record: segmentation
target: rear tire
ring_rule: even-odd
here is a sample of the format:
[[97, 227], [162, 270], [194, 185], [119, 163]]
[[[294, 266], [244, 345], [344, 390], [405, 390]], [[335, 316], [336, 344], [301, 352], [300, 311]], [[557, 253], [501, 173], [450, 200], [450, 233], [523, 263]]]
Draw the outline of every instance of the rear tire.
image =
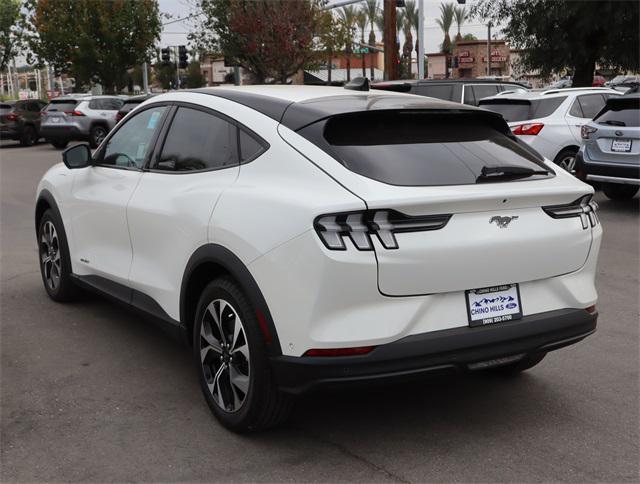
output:
[[68, 246], [63, 224], [56, 212], [48, 208], [40, 220], [38, 231], [39, 260], [42, 279], [46, 291], [50, 298], [58, 302], [65, 302], [74, 300], [80, 291], [71, 278], [71, 264]]
[[498, 375], [511, 377], [516, 376], [540, 363], [546, 355], [546, 351], [542, 353], [536, 353], [527, 355], [518, 361], [501, 366], [487, 369], [488, 372]]
[[221, 277], [208, 284], [201, 294], [197, 308], [193, 334], [193, 354], [202, 391], [211, 411], [224, 426], [235, 432], [253, 432], [273, 427], [285, 421], [292, 406], [292, 399], [277, 388], [271, 373], [266, 349], [254, 309], [240, 287], [230, 277]]
[[67, 140], [52, 140], [51, 143], [56, 149], [64, 149], [68, 145], [69, 141]]
[[34, 145], [37, 139], [37, 135], [35, 130], [33, 126], [28, 125], [24, 127], [22, 135], [20, 141], [21, 146], [30, 147]]
[[640, 187], [632, 185], [615, 184], [607, 183], [603, 183], [602, 186], [602, 190], [607, 197], [612, 200], [619, 201], [629, 200], [635, 196], [638, 191]]
[[103, 126], [99, 125], [96, 125], [91, 128], [89, 137], [90, 145], [91, 149], [96, 149], [104, 139], [108, 133], [107, 129]]
[[575, 175], [576, 162], [576, 156], [579, 150], [575, 148], [565, 148], [558, 154], [554, 160], [554, 163], [564, 169], [571, 174]]

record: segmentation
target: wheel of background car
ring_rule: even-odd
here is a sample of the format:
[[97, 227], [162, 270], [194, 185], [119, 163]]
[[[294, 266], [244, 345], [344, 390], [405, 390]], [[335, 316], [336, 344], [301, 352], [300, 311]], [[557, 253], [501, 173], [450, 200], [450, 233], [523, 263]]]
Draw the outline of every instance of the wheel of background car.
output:
[[63, 302], [75, 299], [78, 291], [71, 278], [71, 268], [70, 259], [66, 236], [63, 225], [58, 215], [50, 209], [43, 214], [39, 224], [38, 234], [39, 260], [42, 279], [46, 291], [50, 298], [58, 302]]
[[65, 140], [53, 140], [55, 141], [51, 141], [51, 143], [55, 148], [59, 149], [63, 149], [68, 145], [69, 141]]
[[100, 125], [96, 125], [91, 128], [90, 135], [90, 145], [93, 149], [97, 148], [107, 135], [107, 129]]
[[34, 145], [36, 141], [36, 134], [35, 130], [32, 126], [26, 125], [24, 128], [20, 143], [23, 146], [29, 147]]
[[290, 398], [277, 389], [272, 379], [266, 351], [255, 313], [240, 287], [232, 279], [226, 277], [213, 280], [204, 290], [199, 300], [194, 327], [193, 352], [202, 391], [212, 412], [225, 427], [242, 432], [259, 430], [274, 426], [286, 419], [291, 407]]
[[607, 197], [612, 200], [618, 201], [629, 200], [635, 196], [640, 188], [640, 187], [632, 185], [615, 184], [605, 183], [602, 186], [602, 190]]
[[561, 167], [570, 173], [575, 174], [576, 155], [578, 150], [574, 148], [569, 148], [561, 151], [555, 158], [554, 163]]

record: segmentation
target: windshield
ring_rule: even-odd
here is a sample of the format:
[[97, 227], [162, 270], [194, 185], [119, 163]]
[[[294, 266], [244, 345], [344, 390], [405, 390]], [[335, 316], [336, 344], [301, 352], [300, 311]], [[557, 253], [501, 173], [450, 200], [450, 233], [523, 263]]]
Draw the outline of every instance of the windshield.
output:
[[78, 101], [74, 100], [70, 100], [66, 99], [67, 100], [52, 100], [46, 108], [45, 111], [49, 112], [50, 111], [61, 111], [59, 112], [73, 111], [78, 104]]
[[[487, 181], [485, 175], [488, 168], [500, 168], [500, 172], [526, 173], [524, 179], [546, 177], [547, 168], [540, 157], [523, 143], [501, 131], [502, 121], [477, 113], [453, 113], [410, 111], [384, 111], [351, 113], [334, 117], [304, 128], [299, 133], [325, 150], [351, 171], [388, 184], [404, 186], [435, 186], [473, 184]], [[505, 181], [510, 178], [496, 177], [495, 181]]]

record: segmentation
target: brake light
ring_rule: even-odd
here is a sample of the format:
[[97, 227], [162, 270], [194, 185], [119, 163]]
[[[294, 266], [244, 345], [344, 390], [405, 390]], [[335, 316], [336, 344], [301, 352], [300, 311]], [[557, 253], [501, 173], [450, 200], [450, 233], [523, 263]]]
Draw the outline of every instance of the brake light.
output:
[[5, 115], [5, 119], [8, 121], [15, 121], [19, 118], [18, 117], [16, 114], [12, 113]]
[[85, 114], [77, 110], [72, 110], [74, 111], [65, 111], [65, 114], [69, 116], [85, 116]]
[[304, 356], [321, 357], [351, 356], [362, 355], [370, 353], [374, 348], [374, 346], [368, 346], [364, 347], [342, 348], [315, 349], [311, 349], [304, 353]]
[[592, 127], [587, 125], [582, 125], [581, 130], [581, 135], [582, 139], [589, 139], [589, 136], [597, 131], [597, 128]]
[[350, 239], [358, 250], [373, 250], [372, 236], [376, 236], [385, 249], [398, 249], [398, 244], [394, 234], [402, 232], [415, 232], [442, 229], [448, 222], [452, 215], [408, 216], [394, 210], [371, 210], [369, 211], [353, 212], [323, 215], [316, 218], [314, 222], [314, 227], [319, 237], [327, 248], [333, 250], [346, 250], [345, 237]]
[[532, 124], [524, 124], [516, 126], [512, 129], [513, 134], [518, 135], [534, 135], [532, 136], [538, 135], [544, 126], [544, 124], [540, 123], [536, 123]]
[[593, 305], [586, 308], [585, 309], [589, 314], [593, 314], [597, 312], [597, 310], [596, 305]]
[[541, 207], [550, 217], [557, 219], [577, 217], [580, 217], [583, 229], [589, 228], [589, 224], [594, 228], [598, 223], [598, 218], [596, 213], [598, 206], [596, 202], [592, 200], [592, 195], [586, 195], [569, 204]]

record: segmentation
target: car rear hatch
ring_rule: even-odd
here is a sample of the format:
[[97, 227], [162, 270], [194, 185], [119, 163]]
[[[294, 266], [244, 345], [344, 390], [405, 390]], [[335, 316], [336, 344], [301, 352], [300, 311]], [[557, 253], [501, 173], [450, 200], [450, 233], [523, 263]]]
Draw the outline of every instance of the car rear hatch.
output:
[[15, 124], [15, 120], [12, 116], [8, 116], [12, 113], [14, 105], [8, 103], [0, 103], [0, 129], [4, 130], [8, 129], [9, 125]]
[[583, 128], [582, 133], [588, 158], [594, 161], [616, 163], [636, 166], [640, 166], [640, 97], [634, 96], [611, 97], [602, 111], [595, 116], [593, 122]]
[[346, 250], [375, 250], [378, 266], [378, 286], [383, 295], [400, 296], [449, 292], [543, 279], [575, 271], [583, 266], [588, 256], [592, 239], [591, 228], [597, 222], [587, 218], [591, 188], [563, 173], [556, 174], [537, 154], [513, 136], [502, 119], [492, 113], [475, 110], [469, 112], [423, 111], [365, 112], [340, 115], [304, 128], [298, 132], [343, 165], [344, 169], [330, 169], [331, 175], [366, 202], [368, 210], [360, 214], [325, 214], [316, 219], [316, 229], [328, 248], [336, 239], [330, 230], [337, 230]]
[[76, 108], [80, 101], [73, 99], [53, 99], [46, 107], [43, 112], [43, 116], [41, 122], [43, 126], [61, 126], [67, 124], [71, 124], [74, 116], [82, 114], [76, 114]]

